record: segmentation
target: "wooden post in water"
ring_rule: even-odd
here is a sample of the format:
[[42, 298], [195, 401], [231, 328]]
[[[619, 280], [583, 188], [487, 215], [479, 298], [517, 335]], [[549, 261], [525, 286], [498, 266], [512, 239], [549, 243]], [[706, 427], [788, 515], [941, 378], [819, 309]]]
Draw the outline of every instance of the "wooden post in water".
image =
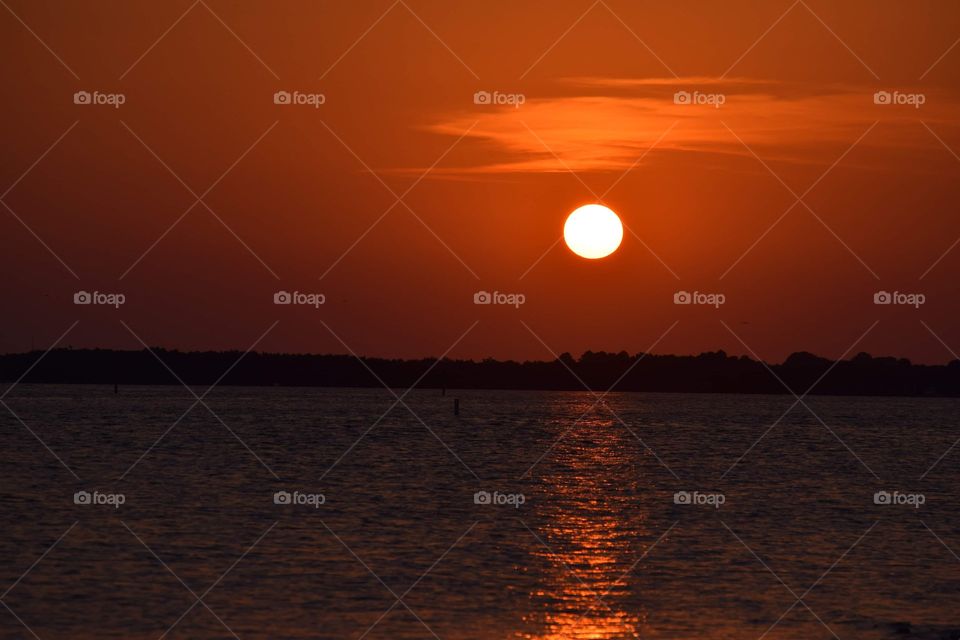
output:
[[454, 415], [459, 415], [460, 411], [460, 400], [458, 399], [454, 399]]

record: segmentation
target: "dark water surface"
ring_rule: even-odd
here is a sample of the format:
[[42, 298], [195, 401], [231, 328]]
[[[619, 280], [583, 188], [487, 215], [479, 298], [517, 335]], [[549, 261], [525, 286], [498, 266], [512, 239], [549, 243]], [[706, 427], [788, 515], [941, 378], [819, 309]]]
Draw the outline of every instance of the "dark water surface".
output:
[[[183, 417], [196, 400], [182, 387], [106, 388], [18, 385], [0, 407], [0, 500], [3, 534], [0, 544], [0, 638], [241, 638], [501, 639], [520, 638], [806, 639], [957, 638], [960, 633], [960, 454], [960, 401], [940, 399], [808, 398], [797, 407], [792, 396], [612, 394], [600, 406], [590, 393], [412, 391], [399, 406], [385, 390], [216, 388]], [[75, 493], [84, 491], [105, 504], [75, 504]], [[875, 504], [875, 493], [883, 491], [905, 504]], [[303, 504], [275, 504], [276, 492]], [[453, 416], [453, 397], [461, 400], [461, 414]]]

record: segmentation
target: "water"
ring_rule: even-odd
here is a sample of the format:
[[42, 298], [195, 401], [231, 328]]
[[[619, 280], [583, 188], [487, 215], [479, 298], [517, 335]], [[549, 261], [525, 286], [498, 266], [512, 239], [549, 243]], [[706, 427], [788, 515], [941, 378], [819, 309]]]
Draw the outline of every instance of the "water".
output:
[[[217, 388], [175, 425], [195, 400], [185, 389], [64, 387], [20, 385], [4, 400], [24, 424], [0, 406], [2, 538], [0, 542], [0, 638], [21, 638], [323, 638], [560, 639], [956, 638], [960, 629], [960, 565], [959, 446], [933, 465], [960, 436], [957, 400], [810, 398], [796, 408], [760, 438], [795, 401], [789, 396], [611, 394], [600, 407], [589, 393], [415, 391], [378, 422], [396, 399], [383, 390]], [[874, 493], [883, 490], [923, 496], [923, 505], [874, 505]], [[73, 504], [77, 491], [99, 492], [99, 500], [122, 493], [123, 505]], [[301, 492], [299, 499], [316, 504], [274, 504], [275, 491]], [[698, 500], [723, 504], [674, 504], [675, 492], [698, 492]], [[489, 504], [475, 504], [477, 491], [498, 492]], [[453, 397], [461, 398], [461, 415], [452, 415]]]

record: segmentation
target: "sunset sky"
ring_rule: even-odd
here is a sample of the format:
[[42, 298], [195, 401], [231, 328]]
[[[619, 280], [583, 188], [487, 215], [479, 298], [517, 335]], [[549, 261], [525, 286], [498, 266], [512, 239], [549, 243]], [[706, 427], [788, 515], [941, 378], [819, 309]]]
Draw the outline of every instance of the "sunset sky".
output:
[[[149, 345], [183, 349], [247, 349], [273, 324], [257, 350], [323, 353], [355, 353], [391, 357], [441, 356], [472, 358], [551, 359], [555, 353], [600, 350], [690, 354], [719, 349], [776, 361], [804, 349], [830, 358], [861, 351], [941, 364], [960, 351], [958, 285], [960, 222], [960, 5], [948, 0], [536, 1], [367, 0], [356, 2], [187, 0], [78, 2], [3, 0], [0, 16], [4, 102], [0, 222], [3, 310], [0, 353], [47, 348], [73, 324], [62, 345], [140, 349], [124, 322]], [[601, 201], [620, 215], [627, 230], [620, 250], [603, 260], [584, 261], [559, 242], [566, 216], [578, 206]], [[76, 291], [123, 292], [127, 302], [118, 308], [73, 304]], [[275, 291], [324, 293], [322, 307], [274, 305]], [[523, 306], [474, 305], [475, 291], [523, 293]], [[673, 304], [677, 291], [723, 293], [722, 307]], [[873, 304], [877, 291], [923, 293], [923, 306]], [[124, 95], [122, 106], [74, 104], [76, 91]], [[274, 104], [277, 91], [324, 95], [322, 106]], [[521, 104], [475, 104], [475, 93], [519, 95]], [[722, 104], [676, 104], [676, 93], [722, 97]], [[912, 103], [875, 104], [878, 90]]]

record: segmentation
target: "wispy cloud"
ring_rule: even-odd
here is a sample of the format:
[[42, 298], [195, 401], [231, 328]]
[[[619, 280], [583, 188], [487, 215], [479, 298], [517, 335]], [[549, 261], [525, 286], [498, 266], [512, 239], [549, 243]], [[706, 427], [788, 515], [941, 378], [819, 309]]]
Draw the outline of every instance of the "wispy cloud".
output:
[[[571, 78], [555, 84], [553, 95], [529, 96], [521, 107], [477, 105], [444, 115], [427, 128], [431, 132], [455, 137], [476, 122], [468, 137], [474, 141], [473, 152], [459, 167], [443, 169], [446, 174], [489, 174], [624, 171], [656, 143], [656, 150], [645, 159], [646, 163], [670, 153], [727, 154], [744, 155], [747, 151], [730, 130], [753, 148], [770, 158], [796, 162], [814, 162], [831, 146], [845, 147], [869, 124], [878, 120], [895, 126], [880, 127], [867, 144], [903, 148], [925, 149], [931, 146], [930, 136], [923, 136], [919, 121], [946, 122], [959, 105], [955, 96], [929, 95], [920, 110], [906, 105], [877, 105], [873, 99], [878, 87], [812, 86], [737, 78], [725, 79], [693, 77], [687, 78]], [[695, 104], [675, 100], [676, 92], [685, 92]], [[901, 94], [921, 90], [902, 87]]]

